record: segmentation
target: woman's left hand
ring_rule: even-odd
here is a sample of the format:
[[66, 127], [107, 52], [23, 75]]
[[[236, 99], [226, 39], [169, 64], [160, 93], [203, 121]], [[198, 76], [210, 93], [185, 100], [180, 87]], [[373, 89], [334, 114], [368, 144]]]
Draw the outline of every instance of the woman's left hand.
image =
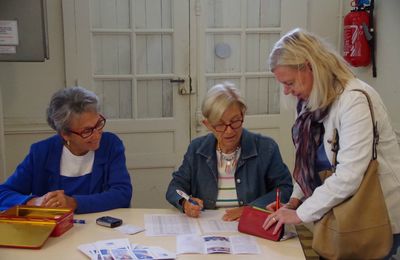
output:
[[237, 208], [227, 209], [224, 214], [222, 219], [225, 221], [234, 221], [238, 219], [239, 219], [242, 214], [244, 208], [243, 207], [239, 207]]
[[282, 225], [287, 224], [299, 224], [303, 221], [299, 218], [295, 210], [282, 207], [277, 211], [269, 215], [266, 219], [263, 225], [263, 227], [265, 230], [269, 229], [272, 225], [276, 223], [275, 230], [274, 228], [273, 234], [275, 235], [281, 227]]

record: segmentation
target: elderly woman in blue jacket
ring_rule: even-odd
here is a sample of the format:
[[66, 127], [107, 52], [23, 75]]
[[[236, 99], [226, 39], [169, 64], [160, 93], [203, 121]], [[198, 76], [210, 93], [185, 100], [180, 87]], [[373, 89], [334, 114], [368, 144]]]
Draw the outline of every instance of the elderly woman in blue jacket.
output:
[[[204, 117], [203, 124], [213, 133], [194, 139], [190, 144], [179, 169], [173, 173], [173, 178], [169, 185], [165, 198], [173, 205], [184, 212], [188, 217], [198, 217], [203, 209], [228, 208], [223, 216], [223, 220], [232, 221], [237, 219], [241, 216], [244, 205], [251, 205], [263, 207], [276, 199], [276, 189], [280, 188], [282, 200], [287, 201], [292, 191], [292, 179], [287, 166], [283, 163], [278, 146], [271, 138], [250, 132], [242, 127], [246, 109], [246, 105], [239, 92], [232, 83], [217, 84], [209, 90], [202, 104], [202, 112]], [[192, 204], [178, 194], [175, 190], [181, 190], [191, 196]]]
[[29, 153], [13, 174], [0, 187], [0, 210], [22, 204], [46, 207], [65, 207], [73, 209], [77, 213], [87, 213], [103, 211], [123, 207], [129, 207], [132, 194], [132, 187], [129, 174], [126, 167], [123, 142], [113, 133], [102, 132], [107, 120], [98, 111], [98, 98], [94, 93], [80, 87], [72, 87], [60, 90], [53, 95], [47, 110], [47, 122], [58, 134], [32, 145]]

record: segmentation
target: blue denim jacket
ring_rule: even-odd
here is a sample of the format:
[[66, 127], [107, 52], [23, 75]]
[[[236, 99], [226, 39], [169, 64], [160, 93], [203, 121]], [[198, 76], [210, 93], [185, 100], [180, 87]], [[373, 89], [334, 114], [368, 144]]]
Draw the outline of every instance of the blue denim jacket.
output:
[[[239, 202], [238, 206], [249, 205], [264, 207], [276, 199], [276, 188], [279, 187], [281, 191], [281, 198], [282, 202], [287, 202], [290, 197], [293, 188], [291, 175], [287, 167], [282, 160], [278, 145], [274, 140], [268, 137], [253, 133], [243, 129], [241, 140], [241, 152], [235, 174], [236, 190]], [[218, 177], [216, 147], [216, 140], [213, 134], [210, 134], [194, 139], [190, 145], [184, 157], [183, 162], [179, 169], [172, 174], [173, 178], [169, 185], [166, 195], [166, 199], [175, 207], [182, 210], [180, 203], [181, 197], [176, 193], [176, 189], [180, 189], [192, 196], [203, 200], [205, 209], [215, 209], [218, 192]]]

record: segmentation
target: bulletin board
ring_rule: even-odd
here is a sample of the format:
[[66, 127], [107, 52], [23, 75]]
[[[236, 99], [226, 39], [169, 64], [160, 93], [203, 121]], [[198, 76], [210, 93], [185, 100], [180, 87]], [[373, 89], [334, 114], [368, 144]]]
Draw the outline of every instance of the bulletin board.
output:
[[49, 58], [49, 54], [47, 30], [46, 0], [0, 0], [0, 61], [23, 61], [42, 62]]

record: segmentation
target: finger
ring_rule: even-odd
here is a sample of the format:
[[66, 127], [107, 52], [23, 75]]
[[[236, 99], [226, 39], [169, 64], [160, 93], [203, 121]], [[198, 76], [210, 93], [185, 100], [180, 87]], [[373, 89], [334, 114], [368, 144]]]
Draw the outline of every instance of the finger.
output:
[[43, 196], [43, 200], [45, 204], [46, 203], [50, 200], [56, 196], [56, 193], [52, 192], [49, 192]]
[[60, 203], [56, 197], [51, 198], [49, 201], [48, 200], [45, 204], [45, 207], [56, 207], [60, 206]]
[[192, 197], [191, 199], [197, 203], [198, 203], [198, 207], [201, 209], [204, 207], [203, 202], [201, 199], [196, 198]]
[[266, 230], [268, 230], [276, 221], [272, 215], [269, 215], [265, 221], [264, 220], [263, 228]]
[[273, 232], [273, 235], [277, 234], [283, 224], [283, 222], [282, 221], [278, 221]]
[[274, 202], [266, 206], [266, 209], [271, 211], [275, 211], [276, 209], [276, 203]]

